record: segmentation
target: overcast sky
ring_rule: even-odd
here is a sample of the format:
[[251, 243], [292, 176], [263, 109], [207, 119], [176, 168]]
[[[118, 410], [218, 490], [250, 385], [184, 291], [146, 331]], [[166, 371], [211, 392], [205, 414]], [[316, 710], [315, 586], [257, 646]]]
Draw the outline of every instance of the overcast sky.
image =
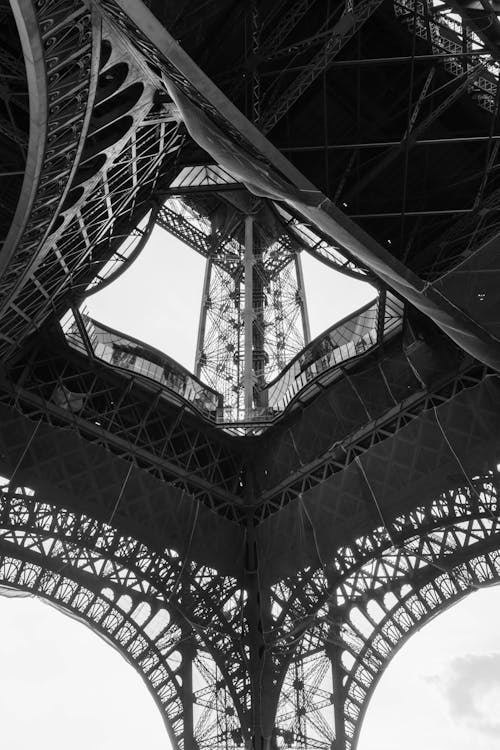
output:
[[[86, 627], [34, 599], [7, 599], [0, 596], [1, 654], [0, 685], [0, 717], [3, 746], [12, 750], [138, 750], [168, 750], [169, 743], [158, 711], [141, 679], [119, 654]], [[475, 593], [425, 627], [397, 654], [376, 690], [361, 733], [360, 750], [498, 750], [500, 730], [500, 589], [489, 589]], [[92, 316], [167, 351], [172, 356], [192, 370], [204, 266], [199, 257], [163, 232], [157, 229], [149, 247], [118, 283], [87, 301]], [[372, 290], [342, 277], [338, 283], [335, 274], [310, 258], [303, 259], [313, 336], [373, 297]]]
[[7, 750], [167, 750], [170, 746], [160, 713], [141, 678], [117, 651], [84, 625], [35, 598], [7, 598], [0, 595], [0, 745]]
[[363, 726], [358, 750], [499, 750], [500, 740], [500, 587], [492, 587], [469, 594], [466, 599], [443, 613], [415, 634], [394, 658], [375, 691]]
[[[97, 319], [164, 350], [189, 369], [193, 370], [205, 262], [202, 257], [156, 226], [148, 245], [130, 269], [113, 284], [88, 298], [86, 303], [91, 315]], [[342, 276], [308, 255], [302, 255], [312, 337], [316, 336], [335, 322], [375, 297], [375, 292], [370, 285]]]
[[[8, 599], [0, 596], [0, 718], [3, 747], [14, 750], [167, 750], [170, 746], [160, 714], [141, 679], [121, 655], [84, 625], [35, 599]], [[393, 659], [375, 692], [362, 730], [358, 750], [498, 750], [500, 731], [500, 586], [471, 593], [465, 600], [432, 621], [414, 636]]]

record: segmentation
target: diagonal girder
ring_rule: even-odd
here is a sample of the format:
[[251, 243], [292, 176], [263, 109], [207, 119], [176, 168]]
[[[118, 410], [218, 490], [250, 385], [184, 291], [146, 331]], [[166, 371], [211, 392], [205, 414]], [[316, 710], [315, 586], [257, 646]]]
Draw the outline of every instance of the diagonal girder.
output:
[[[141, 51], [164, 66], [164, 75], [171, 81], [169, 85], [191, 133], [216, 161], [238, 179], [259, 185], [259, 189], [272, 192], [276, 200], [288, 201], [298, 212], [372, 270], [380, 279], [431, 318], [464, 350], [496, 369], [500, 369], [500, 341], [482, 327], [480, 321], [473, 320], [423, 281], [350, 220], [310, 183], [245, 118], [210, 81], [151, 15], [134, 0], [106, 3], [106, 11], [129, 37], [131, 45], [137, 44], [137, 35], [141, 33]], [[258, 165], [257, 155], [270, 165], [271, 171], [263, 174]], [[278, 175], [277, 170], [291, 182], [286, 182]]]
[[270, 132], [275, 126], [288, 112], [320, 75], [325, 71], [342, 48], [353, 38], [381, 4], [382, 0], [361, 0], [352, 5], [341, 17], [329, 31], [327, 40], [321, 49], [314, 56], [305, 69], [271, 105], [262, 113], [260, 125], [264, 133]]

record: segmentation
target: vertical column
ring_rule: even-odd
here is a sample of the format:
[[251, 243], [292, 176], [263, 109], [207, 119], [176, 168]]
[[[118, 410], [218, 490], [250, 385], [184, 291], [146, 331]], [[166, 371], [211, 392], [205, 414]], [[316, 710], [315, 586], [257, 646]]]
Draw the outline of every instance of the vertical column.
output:
[[197, 745], [194, 735], [194, 727], [193, 704], [194, 699], [193, 688], [193, 662], [196, 648], [192, 637], [187, 636], [182, 642], [179, 647], [182, 659], [180, 670], [182, 681], [183, 730], [184, 750], [197, 750]]
[[341, 660], [341, 652], [339, 648], [335, 648], [335, 653], [331, 658], [333, 677], [334, 711], [335, 721], [335, 750], [345, 750], [346, 746], [344, 705], [345, 695], [344, 687], [342, 683], [342, 679], [344, 672]]
[[304, 339], [304, 345], [307, 345], [311, 339], [310, 327], [305, 290], [303, 272], [300, 254], [298, 251], [295, 255], [295, 267], [297, 280], [298, 294], [298, 300], [300, 308]]
[[330, 629], [330, 636], [326, 648], [326, 652], [330, 661], [332, 673], [333, 699], [334, 703], [333, 707], [335, 727], [335, 738], [333, 750], [345, 750], [346, 745], [344, 705], [345, 699], [345, 691], [343, 683], [343, 678], [345, 674], [341, 658], [342, 654], [341, 625], [341, 617], [339, 612], [334, 607], [330, 607], [330, 615], [332, 622]]
[[251, 736], [247, 738], [246, 748], [253, 750], [276, 750], [276, 739], [272, 736], [277, 705], [277, 689], [273, 680], [274, 675], [272, 659], [265, 641], [265, 632], [271, 628], [269, 592], [261, 586], [256, 534], [252, 518], [250, 514], [247, 525], [247, 536], [245, 570], [245, 589], [247, 593], [247, 601], [245, 607], [245, 617], [248, 629], [248, 664], [251, 702], [249, 722]]
[[243, 585], [247, 598], [244, 609], [244, 617], [247, 629], [248, 674], [250, 687], [250, 708], [247, 725], [250, 731], [246, 738], [245, 750], [277, 750], [276, 740], [273, 736], [273, 731], [277, 707], [279, 691], [278, 683], [274, 670], [272, 657], [265, 634], [271, 631], [271, 604], [269, 586], [259, 558], [258, 529], [255, 524], [254, 510], [255, 504], [255, 491], [253, 467], [247, 463], [245, 482], [245, 496], [247, 511], [245, 549], [245, 563]]
[[200, 313], [197, 342], [195, 364], [195, 372], [197, 377], [201, 377], [201, 370], [203, 366], [203, 354], [204, 348], [208, 305], [210, 293], [210, 289], [212, 266], [212, 261], [210, 257], [206, 262]]
[[251, 413], [253, 406], [253, 388], [254, 382], [253, 359], [253, 328], [254, 316], [253, 293], [253, 271], [254, 263], [253, 240], [253, 224], [254, 220], [252, 216], [246, 215], [245, 221], [244, 275], [245, 285], [244, 326], [245, 347], [244, 368], [243, 379], [244, 377], [244, 399], [245, 415], [248, 417]]

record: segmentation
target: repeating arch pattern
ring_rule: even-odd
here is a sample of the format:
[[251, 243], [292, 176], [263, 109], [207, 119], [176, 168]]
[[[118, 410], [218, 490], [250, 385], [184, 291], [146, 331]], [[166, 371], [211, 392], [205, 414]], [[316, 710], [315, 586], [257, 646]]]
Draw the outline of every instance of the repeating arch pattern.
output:
[[[221, 682], [228, 684], [231, 680], [217, 655], [231, 636], [230, 622], [240, 598], [236, 582], [218, 575], [216, 571], [181, 559], [174, 550], [165, 549], [161, 555], [133, 538], [122, 534], [110, 525], [41, 500], [28, 487], [11, 488], [5, 479], [0, 494], [0, 585], [14, 587], [45, 598], [65, 611], [77, 616], [113, 644], [140, 673], [162, 713], [173, 747], [184, 747], [186, 693], [182, 685], [189, 671], [200, 672], [200, 665], [204, 665], [205, 681], [202, 689], [198, 690], [201, 710], [195, 713], [198, 719], [192, 731], [200, 749], [212, 747], [214, 739], [229, 735], [239, 726], [242, 713], [233, 703], [233, 695], [238, 701], [238, 693], [224, 690], [225, 718], [218, 722], [216, 715], [221, 703], [216, 694]], [[206, 606], [213, 596], [218, 603], [219, 618], [215, 606]], [[206, 612], [213, 612], [209, 623]], [[236, 662], [232, 670], [239, 671]]]
[[[181, 707], [179, 697], [179, 680], [170, 666], [152, 628], [149, 637], [141, 626], [140, 619], [147, 604], [121, 596], [115, 599], [112, 589], [104, 588], [102, 594], [98, 594], [77, 575], [63, 570], [64, 565], [53, 569], [24, 555], [21, 550], [9, 549], [2, 544], [0, 555], [0, 585], [16, 588], [44, 598], [64, 611], [75, 615], [115, 646], [143, 676], [164, 717], [171, 740], [176, 744], [176, 733], [181, 734]], [[158, 627], [165, 637], [168, 626], [168, 617]]]
[[[471, 114], [471, 94], [492, 112], [497, 72], [480, 71], [475, 57], [489, 18], [482, 10], [457, 30], [436, 4], [398, 0], [395, 15], [414, 22], [407, 119], [390, 87], [384, 107], [404, 129], [402, 142], [374, 141], [355, 145], [325, 137], [324, 164], [313, 168], [315, 146], [293, 159], [307, 180], [256, 132], [186, 54], [189, 48], [223, 84], [233, 55], [225, 43], [220, 56], [208, 37], [212, 28], [237, 47], [252, 25], [252, 72], [234, 101], [246, 107], [250, 84], [257, 127], [270, 117], [259, 118], [259, 69], [272, 46], [286, 62], [261, 93], [286, 106], [289, 148], [316, 105], [313, 83], [323, 75], [324, 129], [329, 131], [326, 70], [333, 57], [376, 10], [373, 44], [358, 46], [379, 53], [382, 21], [393, 21], [392, 3], [364, 0], [328, 12], [318, 38], [297, 39], [297, 23], [313, 33], [320, 13], [309, 0], [286, 2], [259, 21], [259, 0], [234, 23], [245, 2], [228, 2], [216, 13], [202, 0], [187, 15], [147, 3], [166, 22], [163, 30], [138, 0], [17, 0], [11, 4], [19, 26], [29, 84], [31, 131], [22, 194], [0, 262], [0, 353], [15, 356], [0, 377], [4, 419], [0, 460], [40, 486], [67, 487], [73, 503], [88, 502], [91, 482], [100, 487], [91, 500], [101, 521], [43, 500], [25, 488], [5, 486], [0, 495], [0, 582], [38, 594], [80, 617], [113, 642], [141, 672], [162, 711], [177, 750], [223, 748], [353, 750], [367, 702], [388, 660], [418, 625], [476, 587], [497, 580], [499, 539], [496, 478], [492, 472], [414, 508], [416, 494], [442, 480], [440, 474], [467, 453], [467, 468], [497, 451], [498, 377], [464, 353], [466, 349], [498, 369], [497, 342], [490, 324], [495, 295], [462, 286], [464, 267], [479, 278], [491, 248], [480, 244], [496, 229], [495, 191], [487, 182], [499, 153], [491, 131], [475, 138], [442, 138], [455, 111]], [[291, 239], [283, 240], [283, 221], [299, 231], [295, 210], [346, 245], [345, 264], [363, 257], [384, 285], [390, 283], [459, 346], [448, 345], [436, 328], [407, 308], [403, 334], [361, 360], [358, 366], [311, 381], [295, 415], [270, 432], [260, 447], [254, 437], [239, 448], [144, 381], [102, 366], [80, 325], [81, 344], [70, 351], [49, 326], [70, 302], [79, 302], [96, 273], [103, 278], [132, 259], [135, 247], [121, 242], [166, 195], [176, 196], [185, 164], [199, 163], [199, 144], [225, 165], [241, 160], [234, 173], [288, 204], [292, 213], [265, 222], [286, 253], [272, 252], [269, 269], [277, 273], [289, 255]], [[444, 64], [458, 84], [434, 102], [434, 66], [422, 89], [413, 71], [417, 36], [463, 60]], [[212, 259], [213, 239], [230, 226], [227, 211], [213, 210], [220, 181], [210, 196], [185, 198], [215, 220], [195, 238], [184, 213], [167, 221]], [[391, 201], [401, 197], [392, 180], [372, 181], [405, 151], [401, 241], [390, 251]], [[285, 347], [286, 326], [302, 308], [293, 274], [271, 305], [279, 312], [273, 349]], [[453, 161], [466, 161], [455, 173], [451, 158], [408, 163], [410, 147], [425, 139], [435, 149], [470, 141]], [[443, 181], [443, 203], [434, 190], [427, 205], [419, 187], [446, 173], [446, 165], [465, 188], [451, 195]], [[350, 97], [331, 134], [348, 134], [350, 123], [373, 125]], [[122, 461], [131, 462], [139, 491], [129, 485], [111, 513], [109, 488], [119, 486]], [[143, 544], [145, 538], [163, 540], [170, 524], [176, 529], [168, 538], [188, 542], [186, 556]], [[366, 231], [374, 224], [374, 245], [335, 209], [340, 199]], [[286, 565], [274, 564], [298, 522], [299, 528]], [[325, 531], [317, 537], [306, 507], [318, 505]], [[456, 225], [449, 234], [456, 210], [468, 216], [457, 245]], [[307, 90], [309, 103], [295, 120], [296, 97]], [[349, 160], [327, 158], [330, 147], [340, 146]], [[386, 323], [382, 314], [370, 332], [379, 340]], [[420, 33], [424, 10], [434, 16], [427, 34]], [[224, 201], [238, 209], [232, 178]], [[183, 494], [189, 495], [184, 524], [177, 518]], [[314, 404], [304, 397], [317, 386], [326, 389]], [[290, 64], [310, 60], [294, 81]], [[217, 549], [232, 535], [234, 540], [223, 560]], [[371, 149], [389, 148], [376, 167]], [[380, 509], [369, 481], [385, 496]], [[222, 577], [200, 557], [230, 572]], [[472, 141], [488, 147], [486, 161], [479, 153]], [[320, 38], [326, 45], [318, 58], [313, 48]], [[235, 347], [225, 357], [238, 369]], [[307, 554], [294, 559], [294, 550], [304, 543]], [[269, 327], [272, 316], [262, 314], [257, 322]], [[407, 180], [416, 165], [416, 191]], [[412, 492], [397, 491], [416, 477]], [[469, 184], [477, 191], [471, 211]], [[304, 359], [303, 382], [312, 371]], [[229, 309], [237, 299], [226, 289]], [[235, 318], [230, 335], [239, 340]], [[391, 478], [381, 468], [395, 468]]]
[[[329, 749], [337, 745], [354, 749], [368, 701], [388, 661], [418, 626], [474, 589], [500, 580], [500, 525], [496, 474], [491, 472], [468, 485], [445, 493], [408, 513], [400, 515], [351, 542], [352, 554], [337, 552], [345, 564], [340, 569], [334, 556], [320, 569], [303, 571], [301, 580], [282, 582], [273, 588], [273, 621], [265, 636], [272, 663], [276, 709], [274, 736], [278, 747]], [[31, 592], [80, 617], [117, 647], [142, 675], [161, 710], [174, 747], [183, 748], [186, 730], [186, 699], [192, 708], [192, 735], [199, 747], [242, 748], [249, 730], [249, 692], [245, 658], [247, 632], [243, 616], [245, 596], [238, 582], [166, 549], [160, 553], [107, 524], [41, 500], [29, 488], [12, 487], [5, 481], [0, 492], [0, 584]], [[229, 666], [223, 653], [236, 654]]]
[[398, 515], [352, 541], [349, 547], [339, 550], [322, 568], [306, 570], [293, 581], [281, 582], [273, 587], [275, 619], [269, 634], [276, 652], [281, 650], [291, 655], [284, 667], [276, 728], [278, 745], [297, 749], [308, 748], [355, 747], [368, 702], [383, 671], [398, 648], [426, 621], [473, 590], [500, 580], [500, 526], [498, 506], [497, 472], [491, 472], [481, 477], [475, 477], [467, 486], [448, 491], [407, 513]]
[[[404, 589], [404, 595], [397, 600], [389, 596], [384, 597], [384, 605], [388, 608], [392, 602], [393, 607], [383, 616], [384, 606], [380, 607], [381, 620], [376, 624], [371, 635], [358, 655], [351, 674], [346, 683], [347, 695], [345, 706], [346, 721], [351, 729], [353, 748], [357, 742], [362, 721], [370, 698], [384, 670], [396, 652], [411, 636], [415, 631], [432, 618], [476, 589], [500, 582], [500, 543], [497, 539], [493, 550], [476, 555], [446, 572], [429, 579], [420, 587]], [[373, 599], [369, 604], [372, 611], [375, 609]]]

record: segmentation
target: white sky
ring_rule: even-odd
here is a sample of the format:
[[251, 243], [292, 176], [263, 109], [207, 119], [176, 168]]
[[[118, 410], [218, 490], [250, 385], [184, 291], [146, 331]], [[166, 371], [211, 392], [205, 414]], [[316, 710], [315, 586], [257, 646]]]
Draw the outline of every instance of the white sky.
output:
[[204, 268], [204, 261], [202, 257], [160, 228], [156, 226], [147, 246], [134, 263], [115, 283], [88, 298], [86, 304], [91, 315], [99, 321], [152, 345], [165, 352], [189, 369], [193, 370], [197, 332], [197, 323], [200, 313]]
[[[13, 750], [127, 750], [167, 750], [170, 746], [160, 714], [140, 677], [121, 655], [84, 625], [35, 599], [12, 599], [0, 597], [0, 717], [3, 747]], [[375, 692], [362, 729], [358, 750], [498, 750], [500, 731], [500, 586], [471, 593], [465, 600], [432, 621], [414, 636], [393, 659]]]
[[[86, 303], [91, 315], [98, 320], [144, 341], [164, 351], [192, 371], [194, 362], [205, 262], [201, 256], [157, 226], [147, 246], [131, 267], [113, 284], [88, 298]], [[311, 327], [313, 337], [375, 297], [373, 288], [334, 271], [303, 252], [302, 258]]]
[[[161, 717], [142, 680], [116, 651], [83, 625], [33, 599], [0, 599], [0, 659], [0, 717], [3, 743], [11, 750], [46, 749], [55, 750], [135, 750], [139, 747], [151, 750], [170, 747]], [[500, 669], [500, 589], [489, 589], [474, 594], [423, 628], [395, 657], [376, 690], [360, 738], [359, 750], [495, 750], [499, 747]], [[196, 254], [158, 228], [145, 252], [117, 283], [87, 301], [90, 315], [167, 352], [192, 370], [204, 266]], [[333, 272], [307, 256], [303, 260], [313, 337], [373, 297], [373, 292], [344, 277], [336, 284]]]
[[44, 602], [31, 598], [7, 598], [0, 595], [0, 704], [1, 746], [7, 750], [136, 750], [167, 750], [170, 746], [161, 716], [142, 679], [117, 651], [83, 624], [61, 613]]
[[376, 689], [367, 713], [357, 750], [484, 750], [499, 750], [500, 739], [500, 587], [493, 587], [469, 594], [466, 599], [443, 613], [415, 634], [394, 658]]

